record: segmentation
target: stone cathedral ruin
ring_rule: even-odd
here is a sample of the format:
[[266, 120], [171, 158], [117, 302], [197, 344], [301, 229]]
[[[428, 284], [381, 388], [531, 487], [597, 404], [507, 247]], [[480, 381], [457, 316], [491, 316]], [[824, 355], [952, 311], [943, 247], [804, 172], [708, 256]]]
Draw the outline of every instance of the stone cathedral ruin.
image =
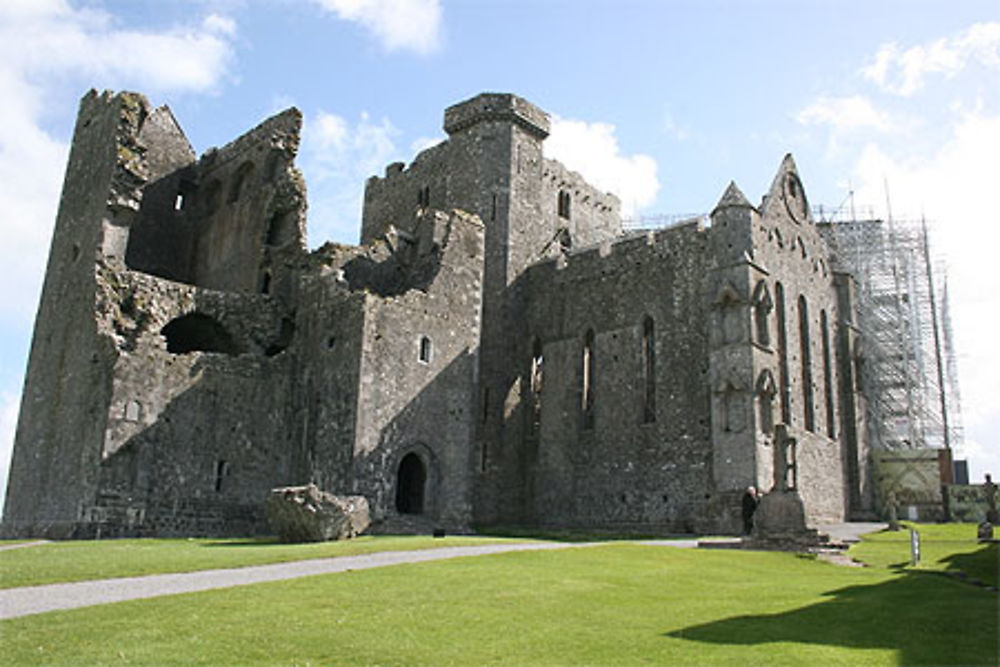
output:
[[[272, 487], [313, 483], [325, 491], [366, 496], [375, 522], [387, 530], [517, 525], [655, 532], [739, 532], [741, 495], [749, 484], [770, 489], [775, 467], [793, 470], [808, 522], [844, 519], [873, 509], [860, 365], [854, 278], [839, 266], [812, 215], [792, 157], [783, 159], [769, 192], [755, 206], [731, 183], [710, 215], [657, 230], [623, 232], [618, 200], [542, 154], [550, 117], [513, 94], [481, 94], [444, 111], [445, 140], [366, 184], [359, 246], [331, 244], [307, 251], [305, 186], [294, 164], [302, 116], [294, 108], [278, 114], [231, 143], [197, 157], [168, 107], [152, 108], [141, 94], [89, 92], [81, 102], [31, 349], [3, 520], [9, 533], [59, 536], [252, 534], [266, 531], [262, 503]], [[776, 461], [777, 433], [795, 437], [794, 460]]]

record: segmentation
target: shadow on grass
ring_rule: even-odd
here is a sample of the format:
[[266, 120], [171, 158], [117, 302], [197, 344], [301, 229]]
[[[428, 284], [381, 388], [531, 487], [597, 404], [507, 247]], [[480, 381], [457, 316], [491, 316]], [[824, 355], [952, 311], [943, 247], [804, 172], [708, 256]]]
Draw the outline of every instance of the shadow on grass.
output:
[[556, 542], [577, 543], [647, 540], [680, 539], [694, 539], [697, 535], [687, 534], [626, 533], [619, 531], [582, 530], [562, 529], [542, 529], [529, 527], [507, 526], [479, 528], [475, 534], [486, 537], [515, 538]]
[[239, 538], [228, 540], [221, 540], [202, 543], [201, 546], [208, 547], [239, 547], [252, 546], [256, 547], [269, 546], [287, 546], [291, 543], [282, 542], [276, 537], [267, 536], [269, 537]]
[[1000, 583], [1000, 577], [998, 577], [998, 567], [1000, 567], [1000, 545], [991, 542], [972, 552], [954, 554], [939, 561], [946, 564], [948, 572], [961, 573], [966, 576], [996, 588]]
[[897, 651], [899, 664], [996, 664], [998, 659], [998, 630], [996, 622], [997, 594], [942, 577], [927, 576], [922, 573], [910, 572], [880, 584], [849, 587], [825, 593], [830, 599], [816, 604], [782, 613], [740, 616], [685, 628], [664, 634], [669, 637], [714, 644], [751, 645], [786, 642], [827, 645], [861, 649], [886, 649]]

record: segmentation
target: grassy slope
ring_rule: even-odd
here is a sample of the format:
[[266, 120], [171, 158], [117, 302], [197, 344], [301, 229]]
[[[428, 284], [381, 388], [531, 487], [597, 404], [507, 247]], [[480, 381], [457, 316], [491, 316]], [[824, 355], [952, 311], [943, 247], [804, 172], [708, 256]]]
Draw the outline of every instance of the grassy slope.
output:
[[[998, 586], [998, 563], [1000, 559], [997, 544], [987, 545], [977, 543], [977, 528], [975, 524], [924, 524], [904, 523], [904, 529], [896, 532], [883, 531], [864, 536], [862, 542], [851, 548], [850, 555], [856, 559], [875, 567], [903, 570], [956, 572], [960, 570], [970, 577]], [[917, 529], [921, 536], [921, 561], [914, 567], [910, 567], [910, 527]]]
[[125, 661], [152, 664], [486, 664], [676, 663], [683, 664], [987, 664], [997, 662], [996, 594], [949, 579], [877, 568], [842, 568], [791, 554], [690, 550], [614, 543], [555, 552], [528, 552], [401, 566], [110, 605], [12, 620], [0, 624], [5, 656], [12, 664], [59, 663], [102, 664]]
[[516, 541], [505, 539], [452, 536], [436, 539], [424, 536], [391, 536], [379, 537], [363, 536], [353, 540], [307, 544], [285, 544], [264, 540], [183, 539], [169, 540], [136, 539], [56, 542], [32, 547], [0, 551], [0, 588], [172, 572], [184, 572], [378, 552]]

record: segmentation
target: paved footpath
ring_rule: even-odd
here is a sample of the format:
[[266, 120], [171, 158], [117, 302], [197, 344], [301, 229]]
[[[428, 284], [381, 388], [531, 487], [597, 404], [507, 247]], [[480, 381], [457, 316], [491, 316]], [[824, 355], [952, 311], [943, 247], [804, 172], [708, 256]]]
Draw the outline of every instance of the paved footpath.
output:
[[559, 549], [582, 545], [570, 543], [532, 542], [385, 552], [226, 569], [222, 569], [43, 585], [0, 590], [0, 620], [54, 611], [159, 596], [193, 592], [317, 575], [367, 569], [405, 563], [421, 562], [516, 551]]
[[[54, 584], [0, 590], [0, 620], [48, 612], [137, 599], [192, 592], [394, 565], [517, 551], [558, 549], [594, 545], [600, 543], [574, 543], [533, 542], [386, 552], [235, 568]], [[821, 525], [820, 530], [835, 539], [853, 541], [861, 534], [882, 528], [885, 524], [855, 524]], [[643, 543], [684, 548], [697, 548], [698, 540], [650, 540]], [[32, 546], [41, 542], [33, 542], [10, 546]]]

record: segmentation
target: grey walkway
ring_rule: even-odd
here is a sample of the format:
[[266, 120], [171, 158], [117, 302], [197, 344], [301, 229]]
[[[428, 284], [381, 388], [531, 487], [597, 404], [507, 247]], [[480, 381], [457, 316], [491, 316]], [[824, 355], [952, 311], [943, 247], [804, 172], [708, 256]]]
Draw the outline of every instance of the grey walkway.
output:
[[516, 551], [559, 549], [581, 545], [563, 543], [535, 542], [529, 543], [489, 545], [386, 552], [227, 569], [223, 569], [34, 586], [0, 590], [0, 620], [48, 612], [137, 599], [245, 585], [317, 575], [374, 568], [392, 565]]
[[[308, 576], [374, 568], [405, 563], [412, 563], [517, 551], [558, 549], [594, 545], [600, 543], [569, 543], [533, 542], [386, 552], [235, 568], [45, 585], [0, 590], [0, 619], [4, 619], [115, 602], [283, 580]], [[816, 526], [820, 531], [829, 535], [833, 542], [856, 542], [860, 535], [885, 528], [885, 523], [845, 523]], [[642, 541], [646, 544], [688, 548], [695, 548], [699, 545], [696, 539]], [[10, 546], [29, 546], [33, 543]]]
[[848, 544], [860, 541], [860, 536], [866, 534], [882, 530], [887, 528], [887, 524], [883, 522], [850, 522], [848, 523], [822, 524], [816, 526], [817, 530], [821, 533], [829, 536], [831, 542]]
[[13, 544], [0, 545], [0, 551], [16, 549], [36, 546], [49, 543], [49, 540], [34, 540], [34, 541], [11, 543]]

